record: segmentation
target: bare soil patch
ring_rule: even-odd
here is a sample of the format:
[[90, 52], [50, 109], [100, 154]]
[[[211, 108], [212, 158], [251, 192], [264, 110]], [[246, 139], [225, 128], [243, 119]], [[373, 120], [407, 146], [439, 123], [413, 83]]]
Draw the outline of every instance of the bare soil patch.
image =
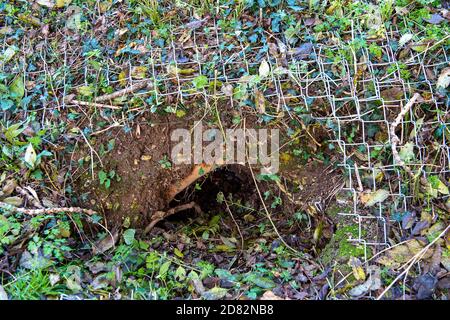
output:
[[[108, 173], [114, 171], [116, 176], [110, 179], [111, 183], [109, 188], [101, 185], [97, 177], [92, 178], [88, 169], [79, 178], [77, 182], [78, 193], [85, 195], [82, 204], [103, 212], [109, 223], [122, 223], [126, 218], [130, 218], [131, 222], [138, 226], [142, 226], [153, 211], [166, 207], [168, 203], [167, 192], [172, 184], [186, 175], [192, 167], [183, 165], [170, 167], [164, 166], [160, 161], [164, 159], [170, 161], [170, 134], [171, 128], [170, 121], [168, 120], [157, 124], [139, 126], [126, 133], [122, 128], [113, 129], [99, 138], [93, 147], [97, 150], [103, 145], [114, 139], [115, 145], [113, 149], [105, 154], [101, 159], [103, 164], [102, 170]], [[89, 149], [83, 147], [77, 154], [75, 158], [79, 159], [89, 155]]]

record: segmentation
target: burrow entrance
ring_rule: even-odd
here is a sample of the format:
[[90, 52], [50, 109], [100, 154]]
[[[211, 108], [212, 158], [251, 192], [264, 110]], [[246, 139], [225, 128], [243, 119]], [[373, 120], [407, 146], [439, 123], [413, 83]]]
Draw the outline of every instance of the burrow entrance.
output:
[[[223, 198], [227, 201], [246, 203], [254, 201], [256, 189], [249, 169], [242, 165], [234, 164], [219, 167], [205, 176], [200, 178], [184, 190], [175, 196], [175, 197], [169, 204], [169, 209], [185, 203], [194, 202], [200, 207], [202, 212], [206, 214], [211, 213], [217, 213], [224, 210]], [[168, 222], [178, 222], [186, 220], [195, 213], [195, 209], [190, 209], [177, 213], [167, 218]]]

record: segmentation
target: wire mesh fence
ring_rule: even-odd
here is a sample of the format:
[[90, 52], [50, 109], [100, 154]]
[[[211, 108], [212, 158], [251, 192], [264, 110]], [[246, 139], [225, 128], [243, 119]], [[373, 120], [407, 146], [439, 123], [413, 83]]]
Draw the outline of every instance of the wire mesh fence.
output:
[[[65, 82], [70, 80], [74, 89], [96, 83], [104, 83], [115, 90], [130, 88], [134, 85], [146, 83], [133, 97], [151, 109], [166, 104], [189, 103], [196, 99], [207, 106], [217, 100], [225, 101], [232, 107], [243, 105], [258, 107], [248, 102], [259, 91], [268, 107], [261, 113], [268, 119], [306, 115], [330, 128], [334, 134], [332, 141], [339, 155], [346, 182], [341, 192], [350, 200], [350, 211], [339, 213], [350, 217], [358, 225], [359, 235], [351, 240], [366, 246], [390, 246], [388, 235], [390, 226], [398, 221], [396, 213], [409, 211], [415, 195], [410, 179], [391, 155], [390, 127], [403, 106], [408, 102], [414, 92], [420, 92], [421, 98], [401, 122], [398, 129], [400, 139], [399, 148], [409, 148], [413, 157], [407, 163], [419, 177], [440, 176], [448, 181], [450, 168], [448, 99], [436, 91], [437, 76], [449, 65], [448, 53], [438, 42], [422, 51], [401, 51], [399, 41], [402, 36], [397, 30], [389, 30], [375, 41], [356, 28], [344, 37], [335, 36], [332, 44], [313, 44], [306, 40], [300, 47], [292, 47], [284, 35], [269, 34], [267, 45], [253, 45], [241, 39], [239, 29], [233, 34], [222, 32], [220, 26], [215, 22], [194, 29], [173, 27], [171, 43], [162, 42], [150, 33], [146, 38], [127, 43], [116, 50], [101, 53], [96, 50], [96, 42], [84, 43], [82, 49], [74, 44], [81, 40], [74, 38], [55, 45], [64, 47], [65, 55], [61, 68], [57, 70], [53, 80], [54, 91], [66, 88]], [[382, 190], [386, 191], [387, 201], [368, 207], [359, 200], [368, 190], [373, 193]], [[120, 119], [112, 118], [116, 122], [128, 122], [134, 119], [127, 114]], [[365, 39], [367, 46], [354, 45], [357, 39]], [[196, 83], [200, 74], [204, 76], [206, 85]], [[34, 73], [47, 72], [45, 63]], [[267, 63], [270, 72], [260, 71], [263, 63]], [[57, 105], [64, 107], [66, 102], [61, 98]], [[112, 101], [122, 105], [129, 101]], [[372, 42], [378, 53], [371, 51]], [[43, 61], [48, 59], [42, 49]], [[35, 76], [24, 73], [25, 78]], [[370, 229], [378, 232], [366, 232]]]

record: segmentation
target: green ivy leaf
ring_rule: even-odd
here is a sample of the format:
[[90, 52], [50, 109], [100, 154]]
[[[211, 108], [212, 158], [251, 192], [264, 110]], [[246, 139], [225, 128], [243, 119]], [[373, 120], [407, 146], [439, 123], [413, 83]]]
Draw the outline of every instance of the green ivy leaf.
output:
[[160, 270], [159, 268], [158, 278], [165, 279], [167, 275], [169, 268], [171, 264], [171, 261], [167, 261], [161, 265]]
[[132, 245], [134, 241], [135, 237], [135, 234], [136, 230], [134, 229], [128, 229], [124, 231], [123, 236], [125, 244], [130, 245]]
[[0, 62], [5, 63], [6, 63], [11, 60], [14, 56], [19, 50], [19, 48], [15, 46], [9, 46], [0, 56]]
[[248, 280], [254, 284], [264, 289], [270, 289], [276, 286], [274, 282], [271, 279], [256, 275], [251, 275]]
[[176, 269], [174, 277], [179, 280], [182, 281], [186, 278], [186, 270], [181, 266], [180, 266]]
[[200, 75], [193, 79], [193, 83], [195, 87], [195, 88], [199, 89], [203, 89], [208, 83], [208, 78], [206, 76], [202, 75]]
[[25, 93], [25, 88], [23, 80], [22, 75], [18, 75], [13, 81], [10, 86], [10, 89], [11, 97], [17, 100], [21, 100]]
[[0, 108], [2, 111], [6, 111], [10, 109], [14, 106], [14, 102], [12, 100], [8, 99], [0, 99]]
[[218, 300], [224, 298], [227, 293], [227, 289], [218, 287], [215, 287], [203, 293], [202, 296], [207, 300]]
[[429, 182], [432, 189], [435, 189], [433, 190], [427, 190], [428, 192], [436, 197], [437, 195], [437, 191], [442, 194], [447, 195], [449, 194], [449, 190], [447, 186], [436, 176], [430, 176], [428, 179]]
[[107, 176], [106, 171], [105, 173], [102, 169], [101, 171], [99, 171], [98, 175], [100, 183], [100, 184], [104, 184], [107, 179]]
[[87, 97], [91, 97], [93, 95], [93, 91], [92, 87], [88, 86], [82, 86], [78, 88], [78, 93], [83, 96]]
[[406, 163], [411, 163], [414, 159], [415, 158], [414, 151], [414, 144], [410, 142], [409, 142], [402, 146], [399, 153], [400, 158]]
[[9, 142], [13, 144], [14, 143], [14, 139], [24, 131], [25, 127], [21, 128], [20, 129], [21, 124], [19, 123], [18, 123], [8, 127], [5, 133], [5, 137], [8, 141]]
[[182, 258], [184, 257], [184, 254], [177, 248], [174, 249], [174, 254], [179, 257]]

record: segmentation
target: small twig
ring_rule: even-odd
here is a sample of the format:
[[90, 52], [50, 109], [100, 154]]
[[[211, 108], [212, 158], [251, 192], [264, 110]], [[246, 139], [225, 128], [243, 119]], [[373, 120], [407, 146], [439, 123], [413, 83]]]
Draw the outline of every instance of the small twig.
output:
[[394, 161], [404, 168], [405, 171], [412, 177], [414, 177], [414, 173], [412, 171], [405, 163], [400, 157], [397, 148], [397, 146], [400, 140], [396, 134], [395, 131], [397, 127], [403, 119], [406, 114], [411, 108], [416, 101], [420, 96], [419, 92], [414, 94], [414, 95], [402, 109], [390, 127], [390, 131], [391, 145]]
[[359, 172], [359, 170], [356, 162], [354, 163], [355, 173], [358, 185], [358, 190], [359, 192], [363, 192], [363, 187], [361, 179]]
[[101, 159], [99, 155], [95, 149], [93, 148], [89, 142], [89, 141], [83, 132], [80, 128], [77, 128], [78, 130], [81, 134], [86, 143], [90, 149], [91, 159], [91, 173], [93, 180], [94, 178], [94, 154], [96, 155], [100, 163], [101, 167], [103, 167], [103, 164]]
[[408, 61], [413, 61], [418, 57], [423, 54], [422, 61], [424, 61], [425, 56], [427, 52], [435, 47], [441, 43], [447, 40], [450, 36], [450, 35], [447, 35], [447, 36], [441, 39], [432, 45], [428, 47], [423, 51], [410, 58]]
[[286, 242], [281, 235], [278, 230], [274, 222], [273, 221], [269, 212], [262, 196], [252, 168], [249, 164], [249, 166], [250, 172], [256, 188], [257, 193], [265, 212], [268, 219], [274, 231], [277, 235], [281, 242], [289, 249], [295, 253], [300, 253], [295, 249], [288, 244]]
[[124, 126], [119, 123], [116, 122], [106, 128], [102, 129], [98, 131], [96, 131], [90, 134], [90, 136], [94, 136], [100, 134], [109, 130], [113, 128]]
[[132, 85], [130, 87], [114, 92], [113, 93], [100, 96], [94, 99], [95, 102], [102, 102], [111, 100], [139, 90], [148, 87], [152, 84], [153, 80], [149, 79]]
[[112, 105], [108, 105], [94, 102], [81, 101], [77, 100], [70, 100], [65, 103], [70, 103], [82, 106], [89, 106], [101, 108], [105, 108], [117, 110], [121, 109], [121, 107], [116, 106]]
[[224, 201], [228, 212], [230, 215], [234, 223], [235, 224], [241, 239], [241, 253], [244, 249], [244, 238], [239, 226], [239, 225], [235, 219], [233, 214], [229, 207], [227, 200]]
[[194, 202], [193, 201], [191, 202], [186, 204], [180, 205], [174, 208], [172, 208], [166, 211], [157, 211], [152, 215], [151, 222], [144, 230], [144, 235], [150, 232], [158, 222], [178, 212], [190, 209], [195, 209], [196, 213], [201, 213], [202, 211], [200, 207]]
[[447, 226], [437, 237], [420, 251], [416, 254], [407, 262], [407, 266], [405, 270], [396, 277], [383, 291], [376, 299], [379, 300], [385, 295], [400, 278], [401, 278], [404, 274], [406, 278], [409, 272], [409, 271], [416, 262], [420, 260], [431, 247], [433, 244], [437, 242], [440, 238], [446, 234], [450, 227], [450, 226]]
[[[277, 235], [280, 240], [286, 248], [290, 249], [291, 251], [295, 253], [300, 253], [286, 242], [281, 235], [272, 219], [270, 214], [265, 203], [259, 188], [253, 169], [251, 165], [249, 165], [250, 172], [256, 189], [257, 193], [265, 212], [268, 219], [274, 231]], [[243, 122], [244, 130], [244, 134], [246, 134], [246, 119], [245, 117]], [[246, 153], [246, 159], [248, 163], [248, 156]]]
[[0, 208], [11, 211], [22, 213], [29, 215], [54, 214], [61, 212], [72, 213], [84, 213], [90, 215], [92, 215], [96, 214], [96, 211], [89, 209], [82, 208], [78, 207], [62, 207], [50, 208], [34, 209], [18, 208], [6, 203], [2, 202], [0, 202]]

